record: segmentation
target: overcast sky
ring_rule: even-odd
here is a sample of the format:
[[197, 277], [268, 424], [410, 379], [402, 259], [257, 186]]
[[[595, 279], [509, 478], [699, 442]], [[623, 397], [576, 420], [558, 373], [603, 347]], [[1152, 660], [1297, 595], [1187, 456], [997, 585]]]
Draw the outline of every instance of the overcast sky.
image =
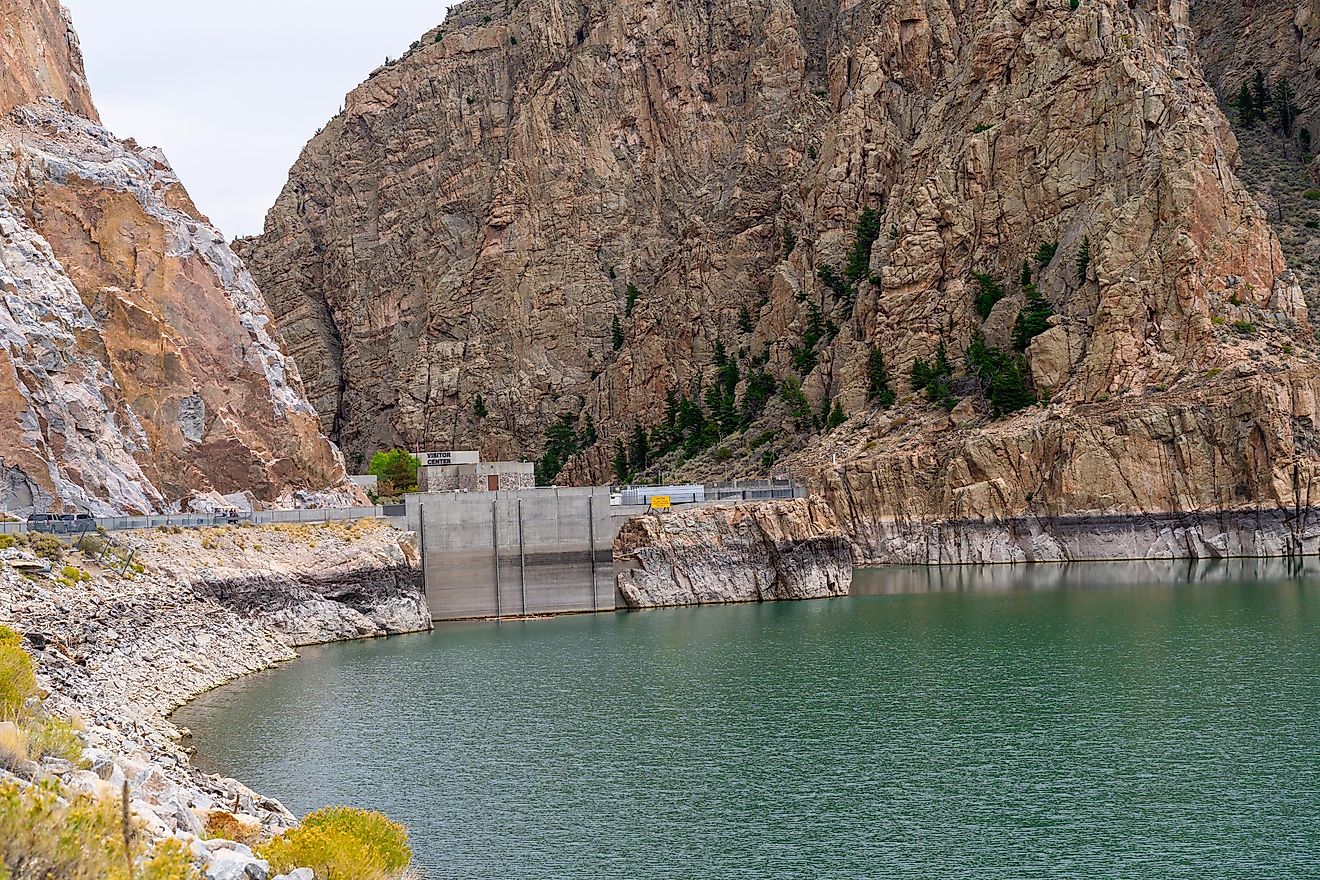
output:
[[427, 30], [441, 22], [450, 3], [443, 0], [233, 0], [222, 3], [200, 3], [182, 0], [65, 0], [81, 38], [94, 99], [107, 127], [120, 136], [163, 148], [200, 209], [229, 237], [260, 232], [266, 211], [273, 203], [302, 147], [340, 108], [344, 96], [388, 56], [397, 57]]

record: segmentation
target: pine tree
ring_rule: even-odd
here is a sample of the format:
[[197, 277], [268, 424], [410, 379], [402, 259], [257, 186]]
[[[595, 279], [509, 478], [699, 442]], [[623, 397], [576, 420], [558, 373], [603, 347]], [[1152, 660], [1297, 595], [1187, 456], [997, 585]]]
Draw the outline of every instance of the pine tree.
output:
[[1022, 265], [1020, 278], [1020, 282], [1023, 288], [1025, 288], [1031, 285], [1032, 276], [1029, 261], [1024, 258]]
[[1298, 110], [1295, 101], [1295, 94], [1287, 78], [1278, 80], [1274, 89], [1274, 107], [1279, 129], [1286, 136], [1291, 136]]
[[478, 420], [482, 420], [488, 417], [489, 412], [482, 395], [477, 395], [475, 399], [473, 407], [474, 415]]
[[634, 428], [629, 453], [629, 462], [631, 471], [635, 473], [644, 472], [650, 465], [650, 448], [647, 433], [640, 423], [636, 423]]
[[613, 469], [617, 480], [622, 483], [629, 481], [629, 461], [627, 449], [622, 439], [615, 439], [615, 449], [613, 461]]
[[847, 421], [847, 416], [840, 403], [836, 402], [833, 408], [828, 415], [826, 422], [827, 430], [833, 430], [842, 425]]
[[1087, 280], [1091, 258], [1091, 244], [1088, 236], [1084, 238], [1077, 255], [1076, 260], [1077, 277], [1080, 284], [1085, 284]]
[[890, 385], [890, 378], [884, 362], [883, 351], [878, 346], [871, 348], [868, 365], [868, 401], [885, 409], [891, 408], [895, 404], [896, 396]]
[[975, 301], [975, 307], [982, 320], [988, 319], [995, 305], [1007, 295], [1002, 286], [990, 275], [986, 273], [974, 273], [973, 277], [979, 288]]
[[1272, 98], [1263, 73], [1259, 68], [1254, 71], [1253, 87], [1254, 109], [1258, 115], [1263, 115], [1271, 108]]
[[848, 280], [854, 284], [870, 276], [870, 266], [874, 244], [879, 238], [882, 231], [879, 217], [874, 210], [867, 208], [862, 211], [857, 224], [854, 241], [849, 251], [845, 274]]
[[626, 289], [626, 306], [625, 315], [630, 318], [633, 316], [636, 305], [640, 297], [640, 291], [634, 284], [630, 283]]
[[797, 234], [786, 222], [782, 228], [782, 235], [784, 254], [785, 259], [791, 255], [795, 249], [797, 244]]
[[1304, 127], [1299, 130], [1299, 143], [1304, 157], [1309, 157], [1311, 152], [1312, 140], [1311, 131]]
[[1253, 127], [1257, 117], [1255, 103], [1250, 85], [1244, 81], [1236, 101], [1240, 124], [1244, 127], [1249, 128]]
[[1049, 327], [1049, 320], [1054, 314], [1051, 304], [1038, 290], [1034, 285], [1028, 285], [1026, 289], [1027, 302], [1019, 315], [1013, 331], [1013, 344], [1018, 351], [1024, 352], [1035, 337], [1045, 332]]
[[585, 419], [585, 425], [582, 436], [578, 442], [580, 448], [587, 449], [595, 445], [598, 440], [598, 436], [595, 424], [594, 419], [589, 412]]
[[1046, 268], [1053, 260], [1058, 248], [1058, 241], [1041, 244], [1035, 258], [1038, 267], [1042, 270]]
[[612, 331], [611, 329], [613, 350], [617, 352], [623, 348], [625, 339], [620, 319], [616, 313], [612, 323]]
[[756, 328], [748, 305], [744, 304], [740, 306], [738, 318], [738, 327], [740, 332], [744, 334], [750, 333]]

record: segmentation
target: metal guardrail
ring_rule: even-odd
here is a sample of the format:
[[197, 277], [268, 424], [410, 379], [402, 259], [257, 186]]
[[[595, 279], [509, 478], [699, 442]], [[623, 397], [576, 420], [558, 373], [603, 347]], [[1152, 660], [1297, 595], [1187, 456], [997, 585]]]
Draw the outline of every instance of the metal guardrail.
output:
[[807, 497], [806, 486], [791, 480], [747, 480], [730, 482], [706, 484], [700, 487], [677, 486], [670, 490], [665, 487], [618, 487], [613, 490], [622, 506], [647, 505], [654, 494], [666, 494], [674, 505], [684, 505], [714, 502], [740, 501], [745, 502], [798, 499]]
[[403, 504], [370, 507], [264, 511], [236, 516], [222, 514], [162, 515], [119, 517], [100, 517], [78, 522], [56, 521], [43, 523], [11, 522], [0, 522], [0, 534], [16, 534], [38, 532], [70, 536], [103, 529], [110, 532], [140, 530], [164, 527], [193, 528], [209, 528], [247, 524], [261, 525], [272, 524], [323, 523], [385, 518], [402, 518], [406, 512]]

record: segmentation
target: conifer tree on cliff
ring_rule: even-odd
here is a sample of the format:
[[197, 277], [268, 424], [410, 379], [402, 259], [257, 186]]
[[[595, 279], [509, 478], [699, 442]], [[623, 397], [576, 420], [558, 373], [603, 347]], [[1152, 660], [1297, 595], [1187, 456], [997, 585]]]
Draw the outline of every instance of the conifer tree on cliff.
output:
[[1240, 124], [1248, 129], [1254, 126], [1256, 119], [1256, 113], [1255, 102], [1250, 85], [1244, 81], [1236, 101]]
[[1276, 84], [1274, 90], [1274, 107], [1279, 130], [1286, 136], [1291, 136], [1298, 109], [1295, 103], [1295, 93], [1287, 79], [1280, 79]]

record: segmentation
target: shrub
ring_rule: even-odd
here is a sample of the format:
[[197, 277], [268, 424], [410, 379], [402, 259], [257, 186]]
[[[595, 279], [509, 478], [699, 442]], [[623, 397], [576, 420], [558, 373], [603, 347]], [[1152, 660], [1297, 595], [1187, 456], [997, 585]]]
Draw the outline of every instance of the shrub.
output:
[[28, 730], [11, 721], [0, 721], [0, 769], [14, 770], [20, 764], [29, 759], [31, 743], [31, 738]]
[[1257, 329], [1252, 322], [1244, 320], [1238, 320], [1233, 323], [1233, 327], [1235, 331], [1243, 335], [1252, 336], [1256, 334]]
[[47, 757], [58, 758], [77, 765], [81, 764], [83, 759], [84, 745], [73, 725], [60, 719], [52, 717], [43, 717], [32, 722], [27, 726], [30, 734], [29, 755], [34, 761]]
[[1303, 198], [1313, 201], [1320, 201], [1320, 189], [1313, 188], [1306, 190], [1303, 194]]
[[178, 841], [167, 841], [134, 861], [138, 862], [131, 871], [125, 851], [125, 838], [132, 836], [132, 828], [125, 829], [119, 799], [98, 799], [83, 795], [71, 796], [51, 782], [23, 789], [15, 785], [0, 785], [0, 877], [15, 880], [197, 880], [200, 876], [185, 845]]
[[408, 832], [403, 826], [390, 820], [383, 814], [346, 807], [330, 807], [313, 812], [304, 818], [303, 827], [320, 828], [350, 835], [371, 847], [381, 855], [387, 871], [401, 871], [410, 866], [413, 856], [408, 844]]
[[0, 648], [7, 647], [13, 647], [17, 648], [21, 647], [22, 637], [18, 632], [6, 626], [0, 625]]
[[176, 839], [171, 839], [158, 844], [152, 856], [146, 863], [138, 876], [139, 880], [200, 880], [201, 875], [194, 863], [187, 847], [183, 842]]
[[259, 854], [269, 862], [276, 873], [284, 873], [299, 867], [310, 867], [318, 880], [388, 880], [402, 876], [412, 862], [406, 830], [379, 814], [339, 807], [318, 811], [307, 816], [303, 824], [259, 849]]
[[222, 839], [235, 841], [250, 846], [256, 844], [262, 835], [258, 832], [254, 837], [254, 829], [236, 818], [233, 814], [225, 812], [213, 812], [207, 816], [205, 823], [205, 833], [209, 839]]
[[972, 130], [972, 134], [977, 134], [985, 132], [990, 130], [994, 127], [992, 125], [983, 123], [975, 126]]
[[836, 402], [830, 411], [826, 420], [826, 426], [828, 430], [833, 430], [843, 425], [847, 420], [847, 416], [843, 409], [841, 404]]
[[995, 305], [1004, 298], [1006, 294], [1003, 288], [993, 277], [986, 273], [974, 273], [973, 277], [979, 289], [975, 302], [976, 309], [982, 320], [988, 319]]
[[38, 692], [30, 656], [15, 644], [2, 644], [0, 648], [0, 720], [15, 720], [21, 716], [26, 702]]
[[482, 420], [489, 416], [489, 411], [485, 403], [483, 395], [478, 394], [475, 399], [473, 406], [473, 412], [475, 419]]

